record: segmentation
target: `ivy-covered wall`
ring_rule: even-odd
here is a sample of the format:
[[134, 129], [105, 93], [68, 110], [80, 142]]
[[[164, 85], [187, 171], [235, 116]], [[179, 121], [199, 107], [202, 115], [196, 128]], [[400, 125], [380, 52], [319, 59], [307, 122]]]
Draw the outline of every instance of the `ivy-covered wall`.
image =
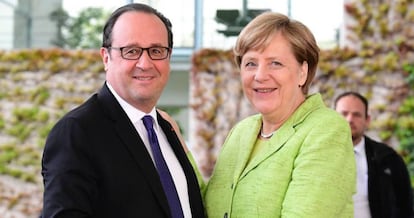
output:
[[40, 162], [45, 139], [51, 128], [59, 118], [69, 110], [81, 103], [104, 84], [105, 75], [102, 62], [98, 51], [70, 51], [53, 49], [51, 50], [34, 50], [0, 51], [0, 180], [0, 217], [38, 217], [42, 204], [42, 183], [40, 173], [41, 167]]

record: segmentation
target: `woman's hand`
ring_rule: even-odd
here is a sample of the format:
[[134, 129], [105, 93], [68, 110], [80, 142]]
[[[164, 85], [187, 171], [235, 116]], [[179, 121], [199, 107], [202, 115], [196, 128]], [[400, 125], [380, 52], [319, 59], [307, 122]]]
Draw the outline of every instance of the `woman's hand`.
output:
[[163, 118], [169, 122], [172, 126], [176, 133], [181, 143], [183, 148], [186, 153], [189, 151], [184, 139], [180, 131], [180, 129], [176, 121], [167, 113], [159, 109], [157, 109], [157, 110]]

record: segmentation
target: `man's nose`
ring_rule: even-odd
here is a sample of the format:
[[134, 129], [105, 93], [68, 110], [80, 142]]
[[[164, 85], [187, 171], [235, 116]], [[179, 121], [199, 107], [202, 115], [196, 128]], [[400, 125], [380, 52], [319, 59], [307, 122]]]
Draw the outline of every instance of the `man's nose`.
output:
[[345, 115], [345, 118], [350, 124], [351, 122], [353, 119], [353, 118], [352, 114], [347, 114], [349, 115]]
[[143, 52], [138, 60], [137, 59], [136, 67], [139, 68], [145, 69], [152, 65], [152, 60], [149, 56], [148, 52], [147, 51], [143, 51]]

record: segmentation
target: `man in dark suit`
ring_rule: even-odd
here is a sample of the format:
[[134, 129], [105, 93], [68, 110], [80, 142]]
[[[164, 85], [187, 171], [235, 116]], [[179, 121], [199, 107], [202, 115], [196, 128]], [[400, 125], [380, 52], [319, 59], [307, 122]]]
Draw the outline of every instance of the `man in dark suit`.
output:
[[354, 218], [363, 218], [367, 217], [378, 218], [409, 218], [414, 217], [413, 212], [413, 200], [411, 183], [407, 168], [402, 158], [394, 149], [383, 143], [375, 141], [364, 135], [365, 130], [367, 129], [370, 121], [370, 117], [368, 113], [368, 100], [357, 92], [345, 92], [337, 97], [334, 103], [335, 109], [344, 116], [349, 123], [351, 128], [357, 167], [357, 193], [353, 196], [354, 200]]
[[[102, 88], [82, 105], [65, 115], [54, 127], [49, 134], [44, 150], [42, 162], [42, 173], [44, 180], [44, 205], [41, 217], [80, 217], [113, 218], [144, 217], [158, 218], [165, 217], [205, 217], [198, 180], [200, 173], [190, 164], [191, 155], [186, 153], [182, 144], [182, 136], [178, 133], [176, 123], [169, 116], [155, 108], [158, 100], [169, 79], [171, 50], [173, 43], [170, 21], [153, 8], [143, 4], [129, 4], [114, 11], [105, 25], [103, 35], [103, 44], [100, 50], [106, 73], [106, 80]], [[154, 153], [150, 146], [150, 140], [142, 120], [144, 116], [150, 115], [162, 153], [173, 179], [181, 208], [179, 213], [172, 212], [167, 196], [156, 167]]]

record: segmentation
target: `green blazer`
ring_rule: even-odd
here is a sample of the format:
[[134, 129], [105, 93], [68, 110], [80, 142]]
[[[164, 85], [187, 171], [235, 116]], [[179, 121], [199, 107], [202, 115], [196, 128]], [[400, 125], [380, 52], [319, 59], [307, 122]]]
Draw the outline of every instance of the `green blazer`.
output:
[[261, 126], [262, 118], [259, 114], [251, 116], [243, 120], [232, 129], [221, 150], [212, 176], [207, 185], [204, 200], [208, 217], [213, 218], [224, 217], [241, 218], [296, 217], [317, 218], [330, 218], [353, 217], [353, 207], [352, 196], [355, 192], [356, 176], [355, 162], [349, 124], [335, 111], [326, 107], [318, 93], [310, 96], [276, 132], [268, 142], [268, 146], [250, 160], [250, 156], [257, 139]]

